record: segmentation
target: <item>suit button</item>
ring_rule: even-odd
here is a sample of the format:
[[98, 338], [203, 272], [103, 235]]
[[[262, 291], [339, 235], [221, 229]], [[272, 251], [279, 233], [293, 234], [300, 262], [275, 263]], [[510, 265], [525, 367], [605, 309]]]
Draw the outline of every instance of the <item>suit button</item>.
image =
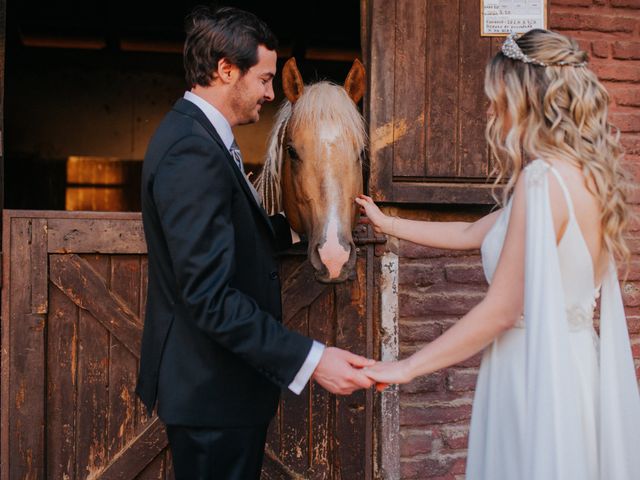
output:
[[272, 271], [270, 274], [271, 279], [273, 279], [274, 280], [279, 278], [278, 272], [276, 271]]

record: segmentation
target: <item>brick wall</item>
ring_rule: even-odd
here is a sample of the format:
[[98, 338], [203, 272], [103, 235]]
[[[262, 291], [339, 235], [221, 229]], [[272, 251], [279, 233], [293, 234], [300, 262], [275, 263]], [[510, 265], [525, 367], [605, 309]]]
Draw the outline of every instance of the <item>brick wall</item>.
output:
[[[612, 97], [611, 120], [622, 131], [622, 140], [627, 152], [626, 164], [640, 182], [640, 0], [552, 0], [549, 27], [575, 37], [590, 54], [592, 67], [604, 82]], [[400, 390], [400, 471], [403, 479], [464, 479], [468, 428], [475, 383], [480, 359], [479, 355], [464, 363], [419, 379]], [[420, 247], [401, 241], [398, 248], [399, 260], [399, 340], [401, 357], [405, 357], [440, 334], [480, 300], [487, 289], [478, 252], [448, 252]], [[637, 370], [640, 379], [640, 236], [633, 230], [630, 236], [634, 259], [628, 281], [623, 289]], [[448, 220], [466, 219], [478, 214], [463, 209], [445, 213]], [[431, 218], [432, 212], [398, 211], [399, 215]], [[636, 194], [633, 201], [640, 204], [640, 195]]]

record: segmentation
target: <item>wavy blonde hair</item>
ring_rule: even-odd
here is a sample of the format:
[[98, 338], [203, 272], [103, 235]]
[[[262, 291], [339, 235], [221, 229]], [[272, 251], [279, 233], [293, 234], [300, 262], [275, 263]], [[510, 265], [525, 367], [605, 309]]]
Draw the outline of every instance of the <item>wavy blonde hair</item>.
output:
[[[623, 152], [619, 142], [619, 131], [608, 122], [608, 109], [609, 95], [594, 73], [585, 66], [577, 66], [587, 60], [587, 55], [573, 39], [551, 31], [534, 29], [517, 39], [517, 43], [523, 53], [548, 65], [546, 67], [511, 59], [499, 51], [486, 68], [485, 92], [490, 102], [490, 113], [486, 130], [486, 135], [495, 164], [496, 186], [509, 176], [500, 203], [504, 204], [511, 193], [526, 161], [538, 158], [549, 159], [563, 159], [579, 166], [586, 178], [593, 178], [593, 188], [587, 183], [591, 191], [600, 201], [603, 238], [608, 251], [627, 265], [631, 254], [623, 236], [631, 214], [626, 197], [630, 186], [627, 174], [621, 167]], [[568, 62], [566, 66], [554, 65], [560, 62]]]

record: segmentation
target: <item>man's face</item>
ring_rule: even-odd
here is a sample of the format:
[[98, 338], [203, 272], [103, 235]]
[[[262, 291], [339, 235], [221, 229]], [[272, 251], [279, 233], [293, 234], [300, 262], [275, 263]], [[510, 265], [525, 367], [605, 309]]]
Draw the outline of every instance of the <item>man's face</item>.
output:
[[259, 121], [259, 114], [262, 104], [266, 101], [272, 101], [274, 97], [273, 87], [272, 83], [276, 72], [276, 65], [277, 55], [275, 51], [269, 50], [261, 44], [258, 48], [258, 63], [252, 67], [242, 76], [237, 81], [233, 86], [230, 98], [231, 107], [236, 117], [238, 125], [253, 123]]

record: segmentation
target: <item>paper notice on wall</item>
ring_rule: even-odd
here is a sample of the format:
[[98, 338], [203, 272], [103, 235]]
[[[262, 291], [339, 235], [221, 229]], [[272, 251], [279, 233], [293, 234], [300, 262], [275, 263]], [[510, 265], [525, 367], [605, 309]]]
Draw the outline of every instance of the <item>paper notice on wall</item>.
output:
[[482, 36], [503, 36], [513, 32], [522, 33], [534, 28], [546, 28], [546, 0], [481, 0], [481, 20]]

